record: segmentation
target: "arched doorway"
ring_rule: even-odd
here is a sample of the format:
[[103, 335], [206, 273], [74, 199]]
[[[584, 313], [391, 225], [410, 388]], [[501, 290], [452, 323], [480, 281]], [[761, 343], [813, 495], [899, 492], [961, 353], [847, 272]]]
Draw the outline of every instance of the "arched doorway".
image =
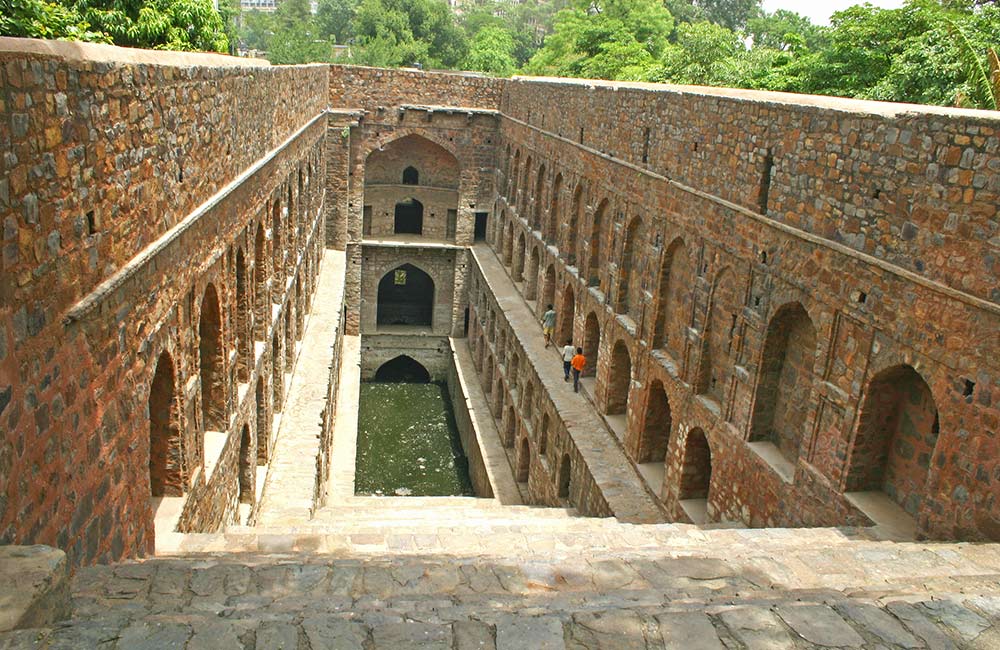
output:
[[544, 164], [538, 167], [537, 178], [535, 188], [535, 193], [533, 198], [532, 231], [542, 231], [542, 208], [544, 200], [544, 183], [546, 170]]
[[558, 498], [568, 500], [570, 495], [571, 473], [571, 462], [569, 454], [564, 454], [560, 463], [558, 475]]
[[696, 394], [706, 394], [721, 404], [727, 391], [732, 364], [728, 362], [738, 324], [738, 305], [742, 302], [738, 297], [735, 277], [731, 269], [726, 269], [718, 276], [712, 294], [710, 311], [706, 328], [702, 359], [696, 389]]
[[550, 422], [548, 413], [544, 413], [543, 415], [539, 433], [539, 456], [545, 456], [548, 446], [548, 439]]
[[554, 265], [549, 265], [545, 271], [539, 305], [541, 309], [545, 309], [547, 305], [554, 304], [555, 300], [555, 270]]
[[583, 182], [578, 184], [573, 196], [570, 212], [570, 219], [565, 240], [566, 254], [566, 261], [569, 266], [577, 266], [578, 229], [583, 209]]
[[529, 301], [535, 301], [537, 296], [538, 277], [539, 273], [540, 255], [537, 247], [533, 247], [531, 251], [530, 256], [527, 275], [525, 279], [525, 299]]
[[394, 234], [422, 234], [423, 217], [424, 209], [423, 204], [419, 201], [413, 198], [409, 198], [399, 202], [395, 205], [394, 220]]
[[227, 418], [225, 396], [224, 352], [222, 341], [221, 319], [218, 296], [214, 285], [208, 284], [202, 297], [199, 325], [199, 355], [202, 407], [202, 421], [204, 430], [225, 431], [227, 427]]
[[601, 255], [601, 245], [603, 233], [602, 228], [602, 224], [609, 204], [606, 198], [599, 205], [593, 216], [591, 227], [591, 232], [589, 241], [588, 270], [587, 276], [588, 286], [596, 287], [600, 287]]
[[150, 446], [149, 469], [151, 497], [181, 496], [184, 490], [182, 445], [179, 421], [179, 408], [177, 404], [175, 392], [175, 370], [173, 360], [167, 352], [162, 352], [158, 359], [150, 389], [148, 401]]
[[403, 170], [402, 177], [402, 184], [407, 185], [419, 185], [419, 172], [414, 166], [408, 166]]
[[636, 455], [636, 463], [657, 463], [662, 465], [665, 460], [668, 448], [672, 424], [671, 410], [665, 389], [661, 381], [657, 379], [651, 383], [648, 393], [644, 422], [639, 440]]
[[267, 299], [267, 260], [265, 254], [264, 234], [262, 225], [258, 224], [255, 235], [254, 252], [254, 299], [255, 303], [254, 324], [254, 338], [258, 341], [264, 341], [268, 322], [269, 306]]
[[627, 414], [629, 391], [631, 384], [631, 359], [627, 345], [620, 340], [615, 343], [612, 352], [610, 372], [607, 382], [608, 387], [607, 392], [606, 412], [608, 415]]
[[243, 383], [249, 382], [253, 360], [252, 349], [252, 341], [250, 329], [250, 312], [249, 297], [247, 287], [247, 266], [245, 256], [242, 248], [238, 248], [236, 256], [236, 320], [237, 366], [238, 380]]
[[266, 465], [269, 457], [269, 429], [267, 415], [267, 410], [265, 400], [265, 388], [263, 378], [259, 377], [257, 381], [255, 390], [256, 410], [257, 450], [257, 465], [260, 466]]
[[642, 223], [640, 218], [636, 217], [631, 221], [626, 232], [623, 253], [619, 269], [619, 286], [617, 298], [617, 313], [630, 314], [633, 308], [631, 295], [635, 288], [632, 278], [638, 274], [638, 262], [635, 253]]
[[519, 236], [516, 248], [515, 249], [512, 270], [512, 278], [514, 282], [523, 282], [523, 278], [525, 259], [527, 251], [526, 242], [523, 231]]
[[595, 376], [598, 366], [601, 337], [600, 324], [595, 312], [589, 312], [585, 322], [584, 353], [586, 360], [586, 365], [582, 375], [588, 377]]
[[653, 347], [667, 350], [675, 360], [683, 359], [685, 334], [690, 316], [690, 288], [694, 285], [693, 274], [684, 241], [677, 237], [665, 251], [660, 273], [658, 306], [654, 328]]
[[804, 437], [816, 354], [816, 333], [812, 322], [802, 305], [796, 302], [781, 306], [769, 323], [762, 352], [751, 424], [750, 441], [765, 441], [773, 443], [787, 460], [793, 464], [798, 460], [801, 444]]
[[575, 315], [575, 293], [571, 285], [567, 284], [564, 290], [560, 310], [558, 330], [556, 341], [558, 345], [565, 345], [570, 341], [572, 344]]
[[512, 448], [515, 442], [517, 429], [517, 414], [513, 404], [508, 406], [507, 413], [506, 428], [505, 430], [506, 434], [503, 440], [503, 445], [508, 448]]
[[547, 244], [551, 244], [555, 243], [558, 230], [560, 215], [560, 202], [563, 178], [560, 172], [555, 178], [552, 189], [549, 212], [544, 231], [544, 238]]
[[404, 264], [386, 274], [379, 282], [377, 305], [377, 326], [402, 325], [428, 327], [432, 325], [434, 300], [434, 283], [430, 276], [422, 270], [410, 264]]
[[520, 483], [526, 483], [529, 481], [530, 465], [530, 445], [527, 436], [522, 437], [517, 460], [517, 469], [516, 480]]
[[[282, 246], [282, 239], [281, 232], [282, 224], [280, 200], [275, 199], [272, 208], [272, 231], [271, 235], [272, 243], [272, 266], [273, 276], [280, 280], [284, 275], [284, 252]], [[280, 299], [279, 292], [275, 292], [275, 301]]]
[[493, 357], [491, 354], [487, 359], [482, 379], [484, 386], [484, 393], [488, 396], [491, 394], [493, 385], [494, 363]]
[[689, 431], [685, 439], [684, 450], [678, 496], [681, 506], [694, 523], [704, 523], [709, 520], [708, 505], [711, 493], [712, 458], [711, 449], [704, 431], [698, 427]]
[[424, 366], [412, 358], [406, 355], [400, 355], [380, 366], [375, 373], [374, 381], [379, 382], [404, 383], [430, 383], [430, 374]]
[[926, 493], [926, 487], [940, 431], [938, 411], [934, 397], [926, 382], [914, 368], [908, 365], [900, 365], [883, 371], [874, 377], [868, 385], [850, 458], [845, 487], [847, 492], [881, 491], [910, 515], [916, 517], [921, 509]]
[[239, 502], [243, 504], [251, 504], [255, 501], [254, 484], [256, 463], [253, 462], [250, 430], [248, 425], [244, 424], [241, 433], [239, 455]]

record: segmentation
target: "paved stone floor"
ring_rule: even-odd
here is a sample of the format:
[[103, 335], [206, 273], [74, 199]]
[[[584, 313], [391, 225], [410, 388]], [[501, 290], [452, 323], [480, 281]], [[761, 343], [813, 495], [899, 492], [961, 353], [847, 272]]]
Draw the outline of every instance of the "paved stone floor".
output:
[[855, 541], [826, 530], [811, 537], [838, 543], [824, 549], [792, 531], [698, 531], [691, 528], [687, 534], [701, 544], [645, 551], [612, 546], [597, 554], [565, 552], [501, 559], [473, 555], [360, 558], [346, 555], [282, 554], [196, 555], [80, 570], [73, 583], [75, 619], [55, 627], [0, 634], [0, 648], [241, 649], [318, 649], [401, 650], [412, 648], [525, 650], [550, 648], [569, 649], [668, 648], [682, 650], [716, 649], [891, 648], [1000, 648], [1000, 559], [995, 546], [898, 544]]

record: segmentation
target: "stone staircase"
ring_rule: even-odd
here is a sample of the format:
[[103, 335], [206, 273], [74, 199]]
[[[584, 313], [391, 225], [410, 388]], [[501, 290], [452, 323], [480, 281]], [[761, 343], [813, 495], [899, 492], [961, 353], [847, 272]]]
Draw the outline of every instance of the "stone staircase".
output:
[[[1000, 648], [1000, 553], [997, 545], [896, 543], [865, 539], [858, 531], [829, 529], [705, 530], [692, 525], [629, 525], [607, 520], [576, 518], [559, 509], [543, 514], [532, 509], [450, 499], [448, 503], [376, 504], [360, 498], [319, 515], [311, 532], [230, 531], [216, 536], [191, 536], [192, 549], [143, 561], [80, 569], [72, 581], [73, 618], [63, 623], [0, 634], [0, 648], [240, 649], [365, 650], [424, 648], [509, 650], [605, 648], [739, 649], [870, 648]], [[405, 535], [392, 530], [401, 521], [413, 522], [409, 548], [390, 548]], [[194, 548], [199, 537], [232, 545], [227, 549]], [[277, 542], [280, 536], [304, 545], [299, 549]], [[448, 510], [455, 518], [440, 520]]]

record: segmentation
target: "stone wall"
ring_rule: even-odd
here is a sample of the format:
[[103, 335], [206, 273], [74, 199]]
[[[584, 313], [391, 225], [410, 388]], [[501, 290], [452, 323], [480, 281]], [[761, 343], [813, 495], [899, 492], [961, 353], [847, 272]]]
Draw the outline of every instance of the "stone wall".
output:
[[487, 469], [480, 437], [485, 433], [479, 430], [470, 413], [472, 406], [469, 394], [470, 390], [463, 382], [458, 370], [455, 357], [455, 339], [450, 339], [448, 343], [449, 347], [449, 361], [446, 377], [446, 383], [463, 449], [468, 462], [468, 473], [476, 496], [480, 498], [494, 498], [495, 494], [489, 473]]
[[330, 69], [329, 106], [333, 108], [360, 109], [389, 117], [393, 110], [404, 105], [453, 107], [497, 110], [506, 80], [487, 77], [471, 73], [429, 72], [406, 69], [385, 69], [340, 65], [331, 65]]
[[453, 365], [448, 339], [444, 337], [380, 334], [362, 336], [362, 352], [361, 375], [362, 381], [372, 381], [380, 366], [402, 355], [408, 356], [422, 365], [428, 372], [432, 382], [448, 382], [449, 370]]
[[[272, 362], [282, 365], [299, 329], [316, 262], [316, 234], [322, 222], [323, 128], [315, 119], [323, 109], [328, 70], [323, 66], [272, 68], [259, 62], [220, 67], [219, 58], [158, 53], [155, 65], [139, 51], [67, 43], [28, 47], [36, 42], [4, 39], [0, 46], [0, 83], [7, 91], [0, 134], [8, 154], [0, 161], [4, 242], [0, 297], [0, 541], [48, 543], [66, 550], [74, 565], [149, 553], [154, 546], [151, 468], [166, 498], [186, 498], [179, 523], [183, 529], [213, 530], [236, 516], [236, 502], [253, 499], [254, 484], [240, 486], [238, 465], [265, 461], [269, 435], [272, 393], [280, 398], [282, 381], [270, 381]], [[150, 399], [156, 368], [163, 369], [157, 388], [165, 393]], [[257, 382], [269, 385], [262, 406], [255, 399]]]
[[[999, 126], [996, 114], [746, 92], [516, 80], [504, 95], [498, 209], [489, 240], [529, 300], [557, 303], [561, 330], [592, 351], [598, 407], [611, 414], [626, 407], [628, 448], [635, 462], [650, 462], [651, 450], [662, 450], [666, 478], [656, 491], [678, 519], [685, 480], [699, 471], [686, 457], [688, 431], [703, 430], [711, 448], [709, 516], [760, 526], [841, 525], [868, 521], [849, 500], [850, 476], [869, 470], [905, 476], [869, 486], [914, 516], [920, 534], [941, 538], [997, 539], [1000, 534], [1000, 502], [995, 499], [1000, 455], [996, 434], [998, 370], [992, 353], [1000, 327], [994, 238]], [[900, 416], [906, 400], [899, 398], [883, 409], [885, 377], [916, 373], [916, 392], [926, 388], [938, 418]], [[665, 390], [669, 404], [666, 412], [651, 398], [656, 390]], [[865, 419], [866, 403], [885, 416]], [[916, 434], [925, 441], [919, 448], [904, 441]]]

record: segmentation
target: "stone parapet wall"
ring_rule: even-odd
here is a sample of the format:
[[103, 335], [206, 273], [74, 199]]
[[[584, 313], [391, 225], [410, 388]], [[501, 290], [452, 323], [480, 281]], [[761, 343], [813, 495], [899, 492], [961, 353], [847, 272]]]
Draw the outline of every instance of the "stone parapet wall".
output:
[[388, 69], [341, 65], [330, 65], [329, 104], [331, 108], [361, 109], [372, 111], [395, 108], [402, 105], [445, 106], [495, 110], [499, 107], [506, 80], [482, 76], [473, 73], [429, 72], [412, 69]]
[[[560, 137], [605, 156], [767, 216], [779, 222], [864, 253], [983, 300], [1000, 303], [1000, 258], [997, 254], [997, 207], [1000, 202], [1000, 113], [738, 90], [571, 80], [516, 78], [506, 85], [501, 108], [508, 125], [525, 124], [544, 138]], [[661, 214], [651, 202], [635, 195], [636, 208], [654, 217]], [[616, 174], [631, 178], [635, 171], [619, 164]]]
[[[270, 379], [276, 364], [282, 373], [311, 289], [323, 220], [324, 148], [326, 66], [273, 68], [255, 60], [218, 66], [220, 57], [141, 53], [115, 48], [5, 40], [0, 45], [0, 84], [5, 90], [0, 135], [8, 152], [0, 163], [0, 201], [4, 230], [0, 299], [0, 496], [0, 541], [49, 543], [65, 550], [74, 565], [145, 554], [153, 550], [153, 508], [150, 499], [150, 389], [159, 361], [170, 360], [167, 431], [173, 432], [165, 466], [167, 485], [188, 497], [179, 524], [186, 530], [215, 530], [236, 517], [241, 453], [267, 456], [273, 397], [280, 398], [282, 381]], [[218, 422], [206, 427], [199, 357], [201, 305], [218, 302], [218, 314], [205, 317], [217, 331], [210, 408]], [[205, 429], [219, 428], [209, 459], [217, 469], [206, 477]], [[252, 433], [252, 450], [240, 444], [244, 426]], [[257, 401], [256, 384], [267, 386]]]

